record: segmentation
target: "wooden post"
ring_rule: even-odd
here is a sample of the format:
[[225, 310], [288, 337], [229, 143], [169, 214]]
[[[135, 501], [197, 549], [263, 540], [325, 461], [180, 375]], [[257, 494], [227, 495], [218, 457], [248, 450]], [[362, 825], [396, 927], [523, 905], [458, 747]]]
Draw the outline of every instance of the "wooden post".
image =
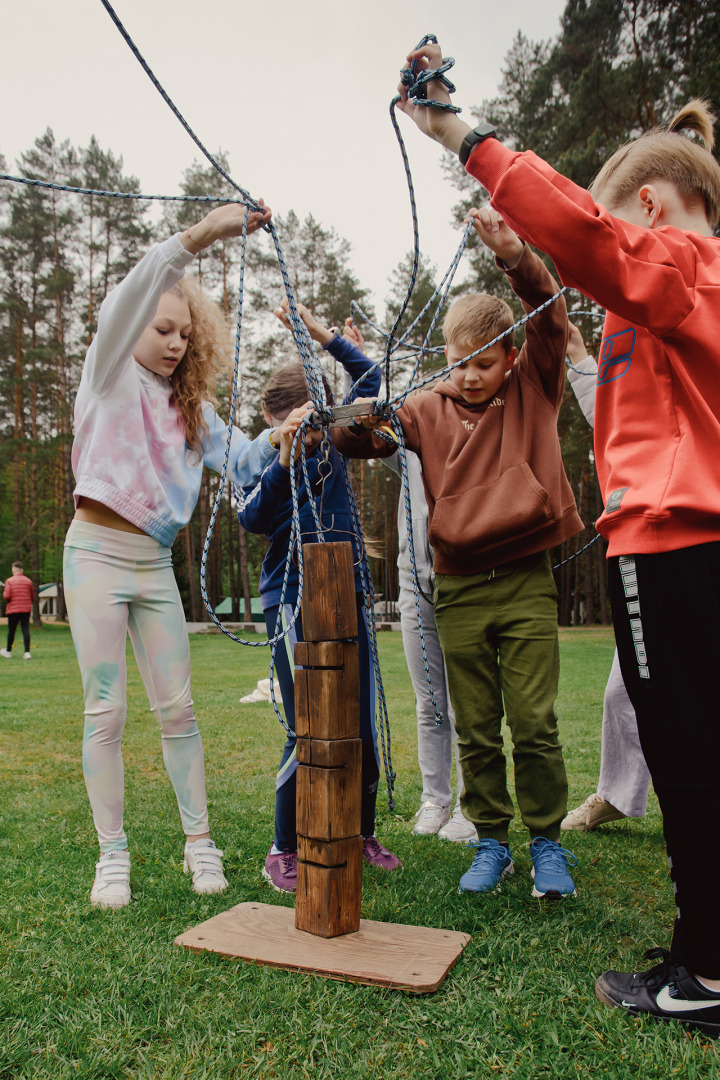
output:
[[304, 585], [301, 609], [304, 641], [295, 644], [295, 703], [297, 746], [297, 800], [298, 868], [295, 927], [327, 939], [359, 930], [362, 869], [362, 840], [360, 819], [361, 781], [358, 633], [352, 546], [350, 542], [309, 544], [303, 546]]
[[435, 992], [470, 938], [459, 932], [361, 920], [362, 839], [360, 828], [361, 741], [357, 738], [359, 727], [358, 627], [351, 543], [306, 544], [303, 548], [305, 583], [302, 604], [303, 634], [306, 640], [295, 645], [296, 680], [298, 873], [295, 917], [288, 908], [247, 901], [209, 919], [174, 939], [177, 945], [289, 969], [313, 972], [336, 978], [424, 993]]

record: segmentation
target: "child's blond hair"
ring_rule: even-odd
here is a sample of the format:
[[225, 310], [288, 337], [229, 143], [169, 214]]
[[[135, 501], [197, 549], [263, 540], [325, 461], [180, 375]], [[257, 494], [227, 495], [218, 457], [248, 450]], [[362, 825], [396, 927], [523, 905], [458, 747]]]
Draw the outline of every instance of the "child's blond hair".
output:
[[[696, 98], [676, 114], [666, 128], [655, 128], [619, 148], [601, 168], [590, 188], [593, 197], [611, 210], [626, 204], [643, 184], [656, 180], [664, 180], [673, 184], [689, 208], [702, 201], [710, 227], [714, 229], [720, 220], [720, 166], [711, 153], [714, 144], [713, 115], [705, 101]], [[701, 141], [701, 145], [682, 135], [683, 130], [695, 133]]]
[[[466, 347], [471, 351], [490, 341], [514, 325], [514, 319], [512, 311], [506, 302], [490, 295], [474, 293], [458, 298], [450, 307], [443, 323], [443, 332], [446, 344]], [[512, 349], [514, 336], [511, 332], [500, 342], [507, 354]]]
[[208, 430], [202, 411], [203, 400], [215, 405], [215, 386], [220, 372], [229, 368], [232, 354], [231, 337], [227, 320], [219, 306], [206, 295], [196, 280], [186, 276], [169, 291], [185, 301], [189, 307], [192, 325], [184, 358], [170, 377], [174, 402], [183, 420], [187, 444], [198, 453], [202, 453], [202, 441]]

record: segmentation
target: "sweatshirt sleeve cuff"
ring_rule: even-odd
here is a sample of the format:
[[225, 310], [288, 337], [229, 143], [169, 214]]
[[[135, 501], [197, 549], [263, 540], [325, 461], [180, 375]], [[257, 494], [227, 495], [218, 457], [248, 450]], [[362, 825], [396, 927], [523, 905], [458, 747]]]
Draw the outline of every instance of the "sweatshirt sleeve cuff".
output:
[[184, 247], [180, 240], [180, 233], [177, 233], [164, 242], [161, 247], [169, 263], [177, 270], [183, 270], [194, 261], [195, 256]]
[[511, 151], [496, 139], [490, 138], [479, 143], [472, 152], [466, 165], [466, 171], [476, 179], [481, 182], [491, 195], [504, 174], [518, 155], [515, 151]]

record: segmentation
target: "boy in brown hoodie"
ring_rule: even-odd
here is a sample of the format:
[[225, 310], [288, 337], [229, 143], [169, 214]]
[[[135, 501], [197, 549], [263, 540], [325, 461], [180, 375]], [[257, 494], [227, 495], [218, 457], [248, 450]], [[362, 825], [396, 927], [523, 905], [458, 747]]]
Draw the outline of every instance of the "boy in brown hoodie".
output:
[[[531, 835], [533, 896], [553, 898], [576, 894], [567, 864], [572, 855], [559, 846], [560, 824], [566, 812], [567, 782], [554, 709], [558, 680], [557, 596], [547, 550], [583, 529], [563, 467], [557, 431], [557, 418], [564, 391], [567, 314], [562, 297], [526, 324], [526, 341], [519, 353], [510, 334], [475, 357], [470, 355], [513, 325], [512, 311], [502, 300], [477, 293], [456, 300], [443, 323], [448, 364], [459, 364], [433, 390], [410, 397], [397, 411], [406, 446], [420, 455], [429, 510], [429, 537], [435, 553], [435, 617], [448, 672], [448, 684], [456, 719], [464, 787], [461, 810], [476, 826], [479, 839], [473, 863], [460, 880], [460, 891], [494, 890], [514, 868], [508, 844], [508, 828], [514, 812], [507, 789], [501, 725], [504, 714], [512, 735], [516, 793], [520, 814]], [[535, 309], [559, 290], [543, 263], [489, 207], [475, 217], [475, 227], [482, 241], [492, 250], [527, 312]], [[385, 457], [395, 449], [372, 432], [379, 418], [363, 417], [355, 427], [334, 429], [334, 443], [347, 457]]]

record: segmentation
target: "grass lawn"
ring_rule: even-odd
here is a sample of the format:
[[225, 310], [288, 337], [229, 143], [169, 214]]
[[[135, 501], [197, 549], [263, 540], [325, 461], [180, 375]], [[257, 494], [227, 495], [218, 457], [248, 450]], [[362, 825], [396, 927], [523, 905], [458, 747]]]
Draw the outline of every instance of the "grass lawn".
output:
[[[466, 931], [473, 939], [437, 994], [424, 996], [341, 983], [191, 952], [172, 946], [175, 935], [244, 899], [292, 905], [264, 884], [260, 871], [272, 836], [274, 775], [284, 735], [269, 706], [236, 704], [267, 672], [268, 650], [241, 648], [219, 636], [192, 636], [194, 698], [205, 745], [213, 837], [225, 851], [229, 892], [219, 897], [197, 898], [182, 873], [182, 838], [174, 795], [164, 772], [159, 740], [134, 664], [129, 665], [129, 717], [125, 738], [126, 822], [133, 865], [133, 903], [121, 912], [100, 912], [88, 904], [97, 848], [80, 767], [81, 691], [69, 630], [50, 626], [33, 633], [33, 660], [0, 660], [0, 842], [3, 902], [0, 911], [0, 1077], [163, 1078], [403, 1078], [550, 1077], [720, 1078], [719, 1048], [679, 1027], [635, 1020], [595, 1002], [594, 978], [607, 967], [637, 970], [645, 947], [669, 943], [673, 906], [656, 801], [643, 821], [618, 823], [589, 834], [566, 834], [577, 856], [578, 898], [549, 908], [531, 900], [527, 836], [516, 821], [510, 836], [517, 869], [498, 896], [459, 895], [456, 882], [472, 858], [467, 849], [410, 833], [421, 790], [416, 763], [414, 704], [399, 634], [380, 634], [380, 651], [392, 723], [394, 763], [398, 774], [395, 813], [379, 800], [378, 836], [403, 859], [404, 869], [394, 875], [364, 868], [362, 915], [367, 918]], [[570, 782], [570, 807], [594, 791], [598, 775], [602, 695], [614, 648], [610, 631], [595, 629], [562, 632], [559, 713]]]

